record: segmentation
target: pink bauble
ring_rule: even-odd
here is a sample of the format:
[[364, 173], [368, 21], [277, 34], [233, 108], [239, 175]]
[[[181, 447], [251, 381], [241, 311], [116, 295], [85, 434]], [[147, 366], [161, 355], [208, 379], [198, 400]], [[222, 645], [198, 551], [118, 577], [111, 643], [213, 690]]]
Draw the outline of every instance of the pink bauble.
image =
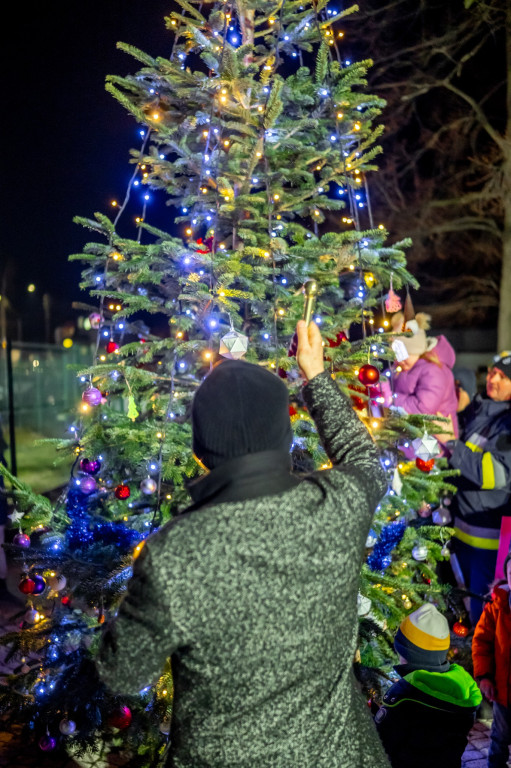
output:
[[14, 536], [13, 540], [13, 544], [22, 548], [26, 548], [30, 547], [30, 537], [23, 533], [19, 533]]
[[96, 474], [100, 470], [101, 466], [101, 462], [97, 459], [93, 459], [83, 458], [80, 462], [80, 470], [87, 474]]
[[101, 321], [101, 315], [95, 312], [90, 314], [88, 319], [91, 325], [91, 328], [95, 330], [99, 328]]
[[115, 710], [112, 714], [108, 719], [108, 723], [111, 727], [115, 727], [121, 730], [127, 728], [130, 724], [132, 719], [132, 715], [130, 709], [126, 706], [122, 706]]
[[41, 750], [46, 752], [55, 749], [56, 745], [56, 739], [48, 734], [40, 738], [39, 742], [39, 746]]
[[94, 387], [90, 387], [82, 393], [82, 401], [86, 403], [91, 406], [96, 406], [100, 404], [102, 397], [100, 390]]
[[97, 486], [96, 480], [92, 476], [88, 476], [80, 480], [80, 489], [84, 494], [89, 494], [96, 490]]

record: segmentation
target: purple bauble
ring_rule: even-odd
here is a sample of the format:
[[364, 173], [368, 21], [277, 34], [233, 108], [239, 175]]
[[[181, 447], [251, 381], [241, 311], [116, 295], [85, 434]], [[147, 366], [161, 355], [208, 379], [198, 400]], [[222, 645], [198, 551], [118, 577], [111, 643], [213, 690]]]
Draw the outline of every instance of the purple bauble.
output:
[[32, 591], [32, 594], [36, 595], [40, 594], [44, 591], [46, 587], [46, 583], [45, 579], [41, 576], [36, 574], [32, 578], [35, 585]]
[[56, 745], [56, 738], [51, 737], [48, 733], [40, 738], [39, 742], [39, 746], [41, 750], [46, 752], [55, 749]]
[[102, 399], [102, 395], [99, 389], [94, 387], [90, 387], [82, 393], [82, 401], [86, 403], [91, 406], [96, 406], [100, 404]]
[[30, 537], [23, 533], [19, 533], [14, 536], [13, 540], [13, 544], [22, 548], [26, 548], [30, 547]]
[[101, 469], [101, 464], [99, 460], [93, 459], [83, 458], [80, 462], [80, 470], [85, 473], [91, 475], [96, 474]]
[[73, 734], [76, 730], [76, 723], [73, 721], [65, 718], [60, 721], [59, 725], [59, 729], [62, 734], [67, 735]]
[[97, 486], [96, 480], [92, 476], [88, 476], [80, 480], [80, 490], [85, 494], [89, 494], [96, 490]]

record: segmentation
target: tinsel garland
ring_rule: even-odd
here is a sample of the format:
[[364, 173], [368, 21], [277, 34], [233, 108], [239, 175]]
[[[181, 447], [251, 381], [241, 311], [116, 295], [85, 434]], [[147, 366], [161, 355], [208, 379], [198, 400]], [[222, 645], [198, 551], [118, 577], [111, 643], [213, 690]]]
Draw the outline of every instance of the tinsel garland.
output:
[[106, 545], [115, 545], [128, 550], [144, 538], [143, 534], [124, 525], [117, 521], [105, 521], [95, 515], [90, 514], [91, 497], [83, 493], [78, 489], [70, 488], [67, 495], [66, 504], [67, 513], [72, 521], [66, 532], [66, 543], [70, 550], [78, 549], [88, 545], [99, 543]]
[[391, 552], [397, 545], [403, 536], [406, 526], [405, 521], [393, 521], [382, 528], [379, 538], [375, 545], [373, 550], [367, 559], [367, 565], [373, 571], [384, 571], [390, 564], [392, 560]]

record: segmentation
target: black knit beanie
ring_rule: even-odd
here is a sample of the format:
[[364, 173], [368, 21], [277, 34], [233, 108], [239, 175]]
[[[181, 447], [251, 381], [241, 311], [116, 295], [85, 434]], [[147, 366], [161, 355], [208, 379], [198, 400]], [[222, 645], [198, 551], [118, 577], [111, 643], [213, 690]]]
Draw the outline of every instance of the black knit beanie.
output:
[[198, 459], [209, 469], [213, 469], [226, 461], [249, 454], [272, 450], [289, 452], [292, 440], [292, 433], [289, 415], [289, 400], [287, 388], [279, 378], [262, 367], [242, 361], [226, 360], [215, 367], [204, 380], [195, 394], [192, 405], [193, 450]]

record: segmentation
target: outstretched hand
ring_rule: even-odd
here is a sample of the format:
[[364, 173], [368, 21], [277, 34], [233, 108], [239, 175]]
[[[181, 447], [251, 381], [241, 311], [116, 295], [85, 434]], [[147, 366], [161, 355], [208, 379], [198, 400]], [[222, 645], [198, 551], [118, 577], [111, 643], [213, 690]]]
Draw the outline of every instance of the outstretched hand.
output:
[[312, 320], [307, 327], [305, 321], [301, 320], [297, 323], [296, 330], [298, 341], [296, 356], [298, 365], [304, 377], [309, 381], [315, 376], [324, 371], [324, 358], [322, 338], [318, 327]]

